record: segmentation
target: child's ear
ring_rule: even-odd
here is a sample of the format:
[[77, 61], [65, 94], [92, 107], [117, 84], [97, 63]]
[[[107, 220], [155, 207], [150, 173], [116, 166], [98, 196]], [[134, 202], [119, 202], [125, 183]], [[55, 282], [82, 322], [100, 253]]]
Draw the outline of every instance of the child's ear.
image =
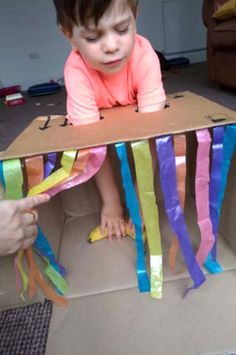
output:
[[72, 49], [76, 49], [76, 46], [72, 33], [65, 29], [61, 26], [60, 27], [59, 25], [60, 29], [65, 36], [69, 41], [72, 47]]
[[72, 34], [70, 32], [60, 25], [59, 27], [63, 34], [70, 40], [70, 39], [72, 36]]
[[134, 16], [134, 17], [136, 21], [139, 14], [139, 7], [141, 6], [137, 5]]

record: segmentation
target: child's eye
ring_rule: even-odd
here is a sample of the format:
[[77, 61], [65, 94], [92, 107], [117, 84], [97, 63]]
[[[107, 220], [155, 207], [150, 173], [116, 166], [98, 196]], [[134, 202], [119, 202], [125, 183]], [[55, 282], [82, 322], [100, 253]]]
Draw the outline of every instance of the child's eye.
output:
[[91, 43], [92, 42], [96, 42], [97, 41], [99, 37], [97, 36], [93, 37], [91, 37], [85, 38], [86, 41]]
[[117, 28], [116, 31], [121, 34], [125, 34], [128, 30], [128, 27], [124, 27], [126, 28]]

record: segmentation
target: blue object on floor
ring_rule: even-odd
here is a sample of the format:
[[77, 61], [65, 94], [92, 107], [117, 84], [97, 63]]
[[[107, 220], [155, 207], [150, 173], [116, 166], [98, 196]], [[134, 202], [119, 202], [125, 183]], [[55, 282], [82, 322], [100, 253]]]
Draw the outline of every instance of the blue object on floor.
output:
[[47, 95], [57, 93], [61, 90], [61, 86], [56, 82], [47, 82], [49, 83], [45, 83], [39, 84], [29, 87], [28, 91], [28, 95], [32, 97], [37, 96]]
[[190, 64], [190, 60], [188, 58], [184, 57], [176, 57], [178, 58], [167, 59], [167, 64], [168, 62], [169, 69], [174, 68], [183, 68], [189, 65]]

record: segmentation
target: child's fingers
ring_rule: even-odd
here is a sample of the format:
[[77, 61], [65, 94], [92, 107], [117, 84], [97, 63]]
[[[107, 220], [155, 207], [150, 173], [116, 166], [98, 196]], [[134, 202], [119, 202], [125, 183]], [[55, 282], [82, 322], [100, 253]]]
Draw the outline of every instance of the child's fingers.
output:
[[107, 233], [108, 240], [112, 240], [112, 231], [113, 233], [112, 223], [105, 217], [103, 216], [102, 215], [100, 228], [101, 234], [105, 234]]
[[126, 226], [124, 221], [123, 218], [120, 222], [120, 226], [122, 237], [125, 237], [127, 233], [126, 228]]
[[115, 224], [116, 237], [120, 240], [121, 238], [126, 236], [127, 235], [126, 226], [124, 219], [122, 218], [123, 219], [118, 219]]
[[103, 234], [105, 234], [106, 224], [106, 220], [102, 215], [100, 227], [101, 234], [105, 235]]
[[113, 224], [111, 220], [108, 220], [107, 223], [108, 236], [108, 240], [110, 241], [112, 240], [113, 232]]
[[116, 221], [114, 224], [114, 228], [116, 237], [118, 240], [121, 240], [122, 232], [121, 230], [120, 221]]
[[101, 219], [101, 221], [100, 230], [102, 234], [107, 234], [108, 240], [112, 240], [113, 234], [119, 240], [121, 240], [121, 238], [126, 236], [126, 228], [124, 220], [119, 218], [109, 218], [105, 216], [104, 218], [104, 215]]

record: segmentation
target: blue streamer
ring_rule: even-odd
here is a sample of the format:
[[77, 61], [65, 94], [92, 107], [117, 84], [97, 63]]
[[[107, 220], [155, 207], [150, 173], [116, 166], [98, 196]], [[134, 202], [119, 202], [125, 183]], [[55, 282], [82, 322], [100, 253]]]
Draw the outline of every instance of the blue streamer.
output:
[[225, 127], [224, 143], [223, 141], [224, 146], [223, 153], [223, 162], [222, 171], [221, 184], [218, 203], [218, 212], [219, 216], [220, 216], [222, 205], [223, 200], [225, 192], [226, 185], [231, 162], [233, 155], [236, 150], [236, 125], [229, 125]]
[[37, 237], [33, 245], [34, 248], [39, 254], [48, 259], [53, 268], [64, 277], [65, 275], [65, 268], [57, 262], [53, 251], [48, 241], [41, 230], [39, 226], [37, 226], [38, 228], [38, 232]]
[[3, 161], [0, 161], [0, 182], [3, 186], [4, 190], [5, 188], [5, 183], [3, 169]]
[[122, 183], [124, 188], [127, 207], [128, 207], [130, 216], [132, 221], [135, 228], [135, 238], [137, 254], [137, 266], [136, 264], [137, 271], [138, 285], [140, 292], [150, 292], [150, 281], [146, 269], [145, 259], [144, 246], [142, 234], [142, 221], [139, 209], [139, 205], [138, 200], [134, 186], [132, 181], [132, 177], [127, 156], [126, 147], [124, 143], [116, 143], [115, 148], [121, 163], [121, 167]]
[[[219, 223], [222, 206], [223, 201], [227, 182], [230, 166], [234, 153], [236, 150], [236, 125], [227, 125], [224, 131], [223, 146], [223, 155], [222, 160], [221, 175], [220, 186], [218, 192], [217, 206], [214, 206], [214, 214], [218, 219], [216, 224], [216, 230], [218, 234]], [[216, 243], [215, 243], [205, 265], [208, 270], [213, 273], [218, 273], [219, 265], [216, 261], [217, 250], [216, 247]], [[213, 266], [215, 262], [215, 268]]]
[[213, 232], [215, 239], [215, 241], [212, 249], [208, 256], [204, 265], [208, 271], [212, 274], [222, 272], [222, 268], [220, 264], [216, 260], [216, 249], [218, 236], [219, 226], [219, 211], [218, 209], [219, 203], [218, 203], [221, 184], [221, 174], [223, 159], [223, 151], [224, 129], [223, 125], [222, 127], [215, 127], [213, 130], [212, 153], [211, 174], [210, 178], [209, 191], [210, 213], [213, 228]]
[[[205, 277], [199, 265], [196, 260], [190, 238], [184, 218], [183, 212], [181, 208], [178, 194], [176, 178], [176, 168], [174, 152], [171, 136], [156, 138], [156, 148], [160, 166], [160, 177], [166, 212], [171, 226], [176, 235], [177, 235], [181, 250], [189, 272], [194, 282], [193, 288], [197, 288], [205, 281]], [[192, 287], [187, 290], [188, 292]]]

